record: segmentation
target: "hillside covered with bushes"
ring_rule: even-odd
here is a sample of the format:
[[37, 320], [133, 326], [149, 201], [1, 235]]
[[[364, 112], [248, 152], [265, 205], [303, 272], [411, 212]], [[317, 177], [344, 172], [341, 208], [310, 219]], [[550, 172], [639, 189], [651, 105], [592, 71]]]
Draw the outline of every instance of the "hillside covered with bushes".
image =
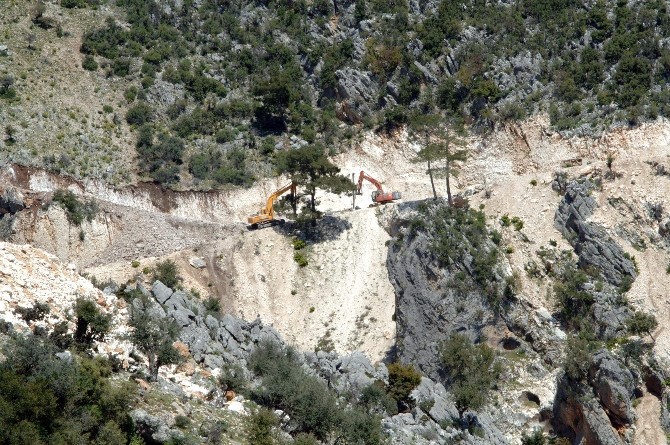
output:
[[[437, 114], [449, 122], [464, 122], [471, 131], [484, 134], [509, 121], [519, 121], [538, 113], [549, 113], [553, 130], [593, 137], [614, 126], [631, 126], [666, 115], [670, 66], [668, 5], [662, 1], [645, 2], [548, 0], [489, 3], [477, 0], [457, 1], [273, 1], [67, 0], [57, 4], [39, 1], [21, 12], [30, 15], [27, 56], [39, 49], [41, 40], [77, 46], [81, 62], [76, 69], [88, 71], [98, 86], [94, 94], [106, 101], [107, 86], [118, 92], [119, 104], [103, 106], [104, 129], [120, 138], [127, 122], [131, 131], [123, 142], [136, 157], [115, 160], [115, 152], [105, 153], [96, 168], [83, 166], [73, 150], [40, 157], [41, 148], [34, 149], [30, 160], [16, 154], [10, 158], [81, 176], [106, 176], [100, 171], [132, 158], [131, 173], [174, 186], [208, 188], [225, 184], [248, 185], [256, 178], [274, 175], [273, 154], [282, 149], [321, 142], [330, 154], [347, 149], [357, 136], [368, 130], [387, 132], [420, 123], [425, 114]], [[16, 116], [26, 109], [32, 75], [8, 65], [2, 65], [2, 114], [8, 118], [3, 145], [20, 145], [33, 123]], [[95, 131], [86, 127], [73, 135], [61, 130], [57, 143], [65, 147]], [[81, 40], [69, 43], [68, 21], [81, 24]], [[24, 49], [10, 47], [4, 58], [19, 60]], [[71, 119], [79, 119], [77, 112], [67, 109]], [[100, 145], [115, 141], [111, 133]]]

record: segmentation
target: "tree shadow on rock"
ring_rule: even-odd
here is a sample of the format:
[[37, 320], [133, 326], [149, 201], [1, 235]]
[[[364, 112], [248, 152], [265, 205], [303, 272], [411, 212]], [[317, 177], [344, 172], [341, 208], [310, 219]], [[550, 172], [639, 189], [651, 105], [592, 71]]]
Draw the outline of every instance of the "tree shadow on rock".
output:
[[326, 215], [321, 218], [316, 220], [308, 219], [300, 219], [296, 221], [287, 221], [285, 224], [272, 227], [274, 230], [286, 236], [297, 236], [301, 239], [309, 243], [314, 244], [338, 239], [340, 235], [353, 227], [350, 221], [334, 215]]

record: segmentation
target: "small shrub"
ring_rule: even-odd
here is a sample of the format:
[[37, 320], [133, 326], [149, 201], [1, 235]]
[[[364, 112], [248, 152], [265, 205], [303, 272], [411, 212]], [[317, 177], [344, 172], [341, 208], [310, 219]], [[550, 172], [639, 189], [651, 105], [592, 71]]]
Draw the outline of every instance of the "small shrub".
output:
[[34, 306], [30, 308], [26, 308], [18, 307], [16, 311], [27, 323], [33, 321], [42, 320], [50, 311], [50, 307], [45, 303], [38, 302]]
[[115, 76], [122, 77], [128, 76], [130, 73], [130, 59], [126, 58], [118, 58], [120, 59], [115, 59], [112, 63], [111, 67], [111, 71]]
[[275, 435], [276, 435], [276, 428], [279, 424], [279, 420], [275, 414], [270, 410], [266, 408], [260, 408], [246, 418], [245, 425], [245, 431], [248, 443], [258, 445], [273, 445], [277, 443]]
[[153, 273], [153, 281], [158, 280], [167, 286], [174, 289], [177, 285], [179, 281], [178, 274], [177, 276], [178, 271], [176, 263], [170, 259], [164, 261], [156, 263]]
[[71, 9], [74, 8], [86, 8], [87, 4], [88, 4], [87, 0], [61, 0], [61, 5], [62, 7]]
[[500, 218], [500, 224], [504, 227], [509, 227], [511, 224], [512, 223], [510, 217], [506, 214]]
[[238, 364], [225, 364], [218, 379], [221, 388], [225, 391], [232, 390], [238, 393], [243, 393], [247, 390], [249, 382], [245, 376], [243, 368]]
[[298, 263], [299, 267], [305, 267], [308, 265], [308, 261], [304, 254], [301, 252], [295, 252], [294, 255], [294, 260]]
[[106, 315], [102, 313], [95, 302], [91, 300], [87, 300], [83, 298], [78, 298], [74, 307], [74, 313], [77, 318], [74, 339], [79, 343], [86, 346], [90, 346], [94, 340], [102, 341], [111, 327], [111, 315]]
[[95, 71], [99, 68], [98, 64], [95, 59], [92, 55], [86, 55], [83, 60], [82, 64], [82, 68], [89, 71]]
[[103, 112], [106, 114], [112, 113], [113, 111], [113, 107], [109, 105], [103, 105]]
[[203, 300], [203, 305], [204, 305], [209, 315], [210, 314], [215, 315], [219, 315], [221, 310], [221, 303], [219, 298], [215, 296], [211, 296], [204, 301]]
[[513, 225], [515, 230], [518, 231], [520, 231], [524, 226], [524, 222], [520, 218], [515, 216], [511, 220], [512, 225]]
[[124, 97], [127, 101], [129, 103], [133, 102], [136, 99], [138, 91], [136, 86], [132, 86], [128, 88], [127, 88], [124, 93]]
[[310, 306], [309, 312], [311, 313], [315, 312], [315, 308], [313, 305], [311, 308]]
[[140, 262], [138, 260], [134, 260], [131, 262], [131, 266], [134, 268], [138, 268], [140, 266]]
[[369, 412], [382, 415], [386, 413], [392, 415], [397, 414], [397, 401], [390, 396], [387, 392], [383, 381], [378, 380], [363, 389], [360, 399], [360, 404]]
[[175, 425], [177, 428], [184, 429], [188, 428], [190, 425], [190, 420], [187, 416], [179, 415], [175, 417]]
[[142, 273], [145, 275], [149, 275], [151, 272], [151, 268], [147, 266], [146, 266], [142, 269]]
[[293, 239], [293, 244], [294, 250], [299, 250], [304, 248], [305, 246], [306, 248], [306, 242], [303, 240], [299, 239], [295, 239], [294, 241]]
[[525, 435], [527, 434], [522, 435], [521, 441], [522, 445], [546, 445], [546, 440], [543, 434], [541, 429], [537, 428], [531, 435]]
[[132, 107], [127, 111], [126, 116], [126, 120], [129, 124], [134, 125], [140, 126], [147, 122], [153, 121], [153, 108], [148, 104], [144, 102], [141, 102], [136, 105]]
[[630, 290], [634, 281], [634, 280], [631, 276], [627, 275], [626, 275], [622, 277], [619, 287], [619, 293], [624, 294]]
[[410, 393], [420, 384], [422, 376], [418, 370], [412, 365], [407, 365], [397, 362], [388, 366], [389, 375], [387, 389], [389, 395], [398, 402], [398, 408], [403, 412], [411, 409], [414, 404], [413, 399], [410, 398]]

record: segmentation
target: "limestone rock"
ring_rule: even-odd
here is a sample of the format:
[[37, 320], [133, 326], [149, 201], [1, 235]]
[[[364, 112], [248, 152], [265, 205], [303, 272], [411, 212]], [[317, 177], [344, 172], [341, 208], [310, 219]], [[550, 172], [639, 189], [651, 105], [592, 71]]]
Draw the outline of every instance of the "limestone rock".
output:
[[201, 269], [206, 267], [206, 263], [204, 259], [202, 258], [197, 257], [193, 257], [189, 259], [189, 264], [193, 267], [199, 269]]
[[172, 289], [171, 289], [166, 286], [161, 282], [157, 280], [152, 287], [152, 292], [157, 301], [161, 304], [165, 304], [166, 301], [171, 297], [173, 293]]
[[589, 376], [591, 383], [603, 406], [607, 409], [610, 414], [610, 418], [617, 424], [632, 424], [635, 418], [635, 414], [631, 405], [631, 401], [634, 396], [634, 392], [636, 384], [636, 380], [628, 369], [616, 359], [605, 348], [593, 355], [593, 362], [589, 371]]
[[594, 223], [586, 221], [594, 211], [597, 205], [593, 197], [589, 196], [590, 183], [573, 181], [568, 185], [566, 193], [555, 214], [554, 225], [566, 238], [574, 248], [579, 258], [580, 267], [593, 266], [599, 269], [607, 282], [618, 287], [623, 281], [625, 277], [635, 278], [637, 274], [633, 262], [625, 254], [622, 248], [607, 234], [603, 228]]

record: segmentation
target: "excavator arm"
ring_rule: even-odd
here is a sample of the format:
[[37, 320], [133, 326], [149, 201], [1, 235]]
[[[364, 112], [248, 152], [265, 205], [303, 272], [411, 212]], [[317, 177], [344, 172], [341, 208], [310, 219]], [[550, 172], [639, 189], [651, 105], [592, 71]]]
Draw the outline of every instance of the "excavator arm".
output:
[[292, 182], [281, 188], [270, 195], [267, 200], [266, 205], [264, 209], [262, 209], [262, 213], [266, 214], [271, 218], [269, 219], [274, 219], [274, 202], [282, 195], [286, 192], [290, 190], [293, 195], [295, 195], [296, 187], [294, 183]]
[[266, 205], [257, 214], [249, 216], [248, 221], [252, 228], [264, 227], [276, 223], [274, 216], [274, 202], [283, 194], [290, 190], [293, 196], [296, 192], [296, 184], [292, 182], [272, 193], [267, 199]]
[[363, 171], [361, 171], [359, 175], [357, 190], [357, 192], [360, 194], [362, 190], [363, 179], [367, 180], [375, 186], [380, 193], [383, 193], [383, 190], [381, 184], [375, 179], [368, 175]]

